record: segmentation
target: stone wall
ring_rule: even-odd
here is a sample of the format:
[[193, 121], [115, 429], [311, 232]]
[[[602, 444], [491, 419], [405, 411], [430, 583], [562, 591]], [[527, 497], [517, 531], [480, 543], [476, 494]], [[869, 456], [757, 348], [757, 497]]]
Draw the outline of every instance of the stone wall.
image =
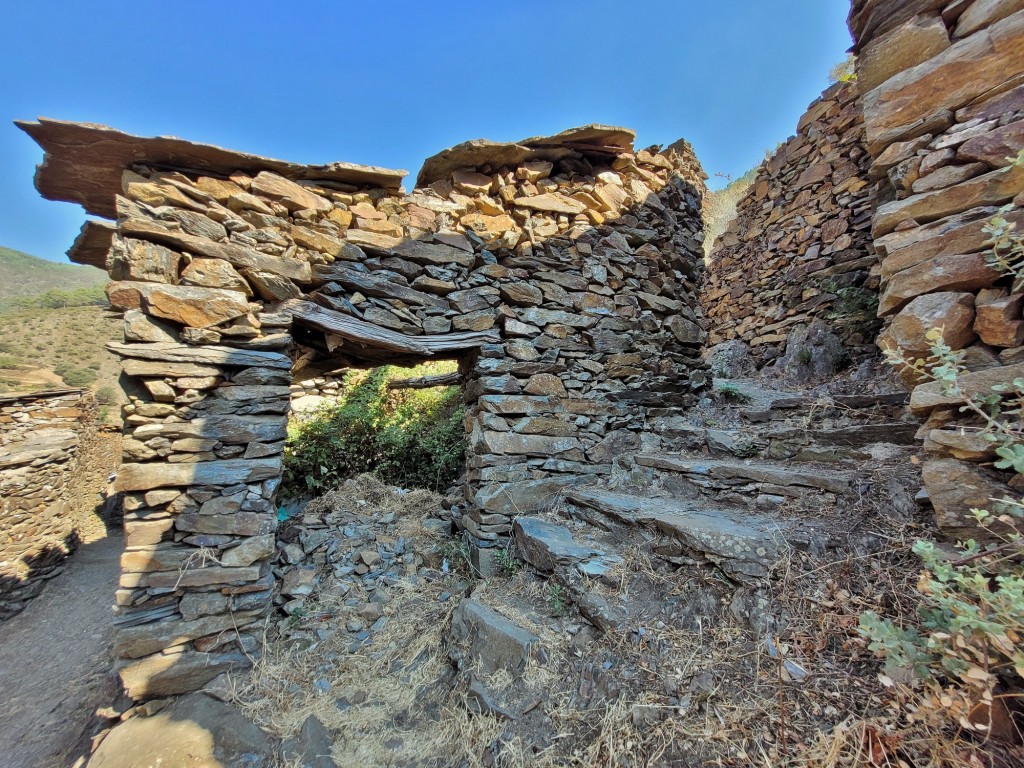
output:
[[709, 344], [714, 345], [739, 339], [749, 346], [758, 367], [779, 357], [792, 333], [819, 317], [839, 336], [851, 356], [864, 352], [873, 340], [875, 303], [878, 289], [877, 260], [871, 248], [870, 224], [874, 185], [866, 179], [870, 158], [863, 146], [863, 116], [856, 82], [834, 84], [810, 105], [797, 126], [797, 134], [785, 142], [761, 167], [749, 191], [738, 203], [737, 216], [716, 243], [710, 257], [701, 301], [709, 323]]
[[[480, 556], [510, 532], [512, 515], [548, 505], [561, 488], [611, 470], [616, 455], [639, 444], [646, 405], [692, 405], [708, 381], [698, 353], [705, 336], [695, 291], [701, 268], [703, 174], [687, 143], [635, 152], [632, 131], [595, 125], [516, 144], [471, 141], [428, 159], [412, 194], [398, 189], [402, 172], [344, 164], [300, 166], [173, 139], [141, 139], [101, 127], [44, 121], [22, 125], [48, 151], [36, 184], [47, 197], [81, 202], [90, 214], [118, 217], [117, 225], [89, 222], [70, 253], [72, 260], [103, 266], [114, 279], [107, 296], [124, 314], [125, 342], [111, 345], [123, 359], [126, 392], [124, 460], [116, 486], [125, 493], [125, 534], [116, 650], [122, 682], [138, 699], [196, 689], [222, 671], [244, 665], [257, 642], [259, 621], [271, 608], [275, 583], [271, 567], [290, 384], [344, 367], [457, 358], [467, 398], [467, 514], [462, 517]], [[312, 585], [288, 584], [293, 595]]]
[[56, 574], [77, 543], [78, 523], [64, 492], [76, 468], [83, 431], [94, 415], [92, 401], [79, 390], [62, 390], [0, 397], [0, 620], [22, 609], [25, 603], [41, 591], [47, 578]]
[[[1024, 0], [854, 0], [849, 22], [856, 41], [858, 76], [864, 93], [865, 143], [872, 159], [870, 175], [883, 183], [871, 226], [875, 249], [881, 258], [881, 293], [878, 313], [887, 323], [878, 343], [917, 358], [929, 352], [925, 335], [929, 328], [941, 327], [951, 348], [963, 351], [966, 366], [973, 371], [965, 385], [980, 388], [1024, 376], [1024, 294], [988, 262], [984, 224], [1003, 206], [1008, 206], [1007, 219], [1024, 225], [1024, 169], [1008, 162], [1024, 145]], [[920, 433], [931, 458], [923, 464], [923, 479], [941, 525], [952, 537], [971, 532], [970, 507], [989, 507], [989, 499], [1006, 494], [1008, 482], [1020, 492], [1023, 478], [991, 469], [992, 446], [978, 436], [975, 427], [956, 429], [959, 403], [938, 393], [934, 383], [915, 387], [911, 406], [928, 421]]]
[[290, 388], [291, 396], [291, 409], [293, 413], [311, 413], [317, 410], [328, 402], [336, 401], [344, 392], [344, 377], [342, 373], [330, 374], [325, 374], [292, 383]]

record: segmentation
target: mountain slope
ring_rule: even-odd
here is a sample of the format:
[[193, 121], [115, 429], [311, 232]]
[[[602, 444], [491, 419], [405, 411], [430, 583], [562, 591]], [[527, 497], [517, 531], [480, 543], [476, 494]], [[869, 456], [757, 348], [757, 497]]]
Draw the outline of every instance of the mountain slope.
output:
[[25, 253], [6, 248], [0, 246], [0, 310], [13, 305], [16, 299], [37, 296], [51, 290], [72, 291], [83, 288], [91, 288], [102, 286], [108, 279], [106, 273], [93, 267], [51, 262]]

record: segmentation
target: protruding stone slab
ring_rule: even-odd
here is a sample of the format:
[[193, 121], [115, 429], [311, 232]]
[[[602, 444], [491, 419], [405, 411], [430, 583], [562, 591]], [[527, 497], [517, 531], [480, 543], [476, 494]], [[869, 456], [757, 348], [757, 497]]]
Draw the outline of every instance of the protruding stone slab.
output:
[[520, 627], [491, 608], [474, 599], [464, 599], [452, 616], [451, 636], [457, 645], [464, 650], [464, 661], [475, 665], [479, 672], [486, 675], [505, 670], [516, 676], [524, 670], [534, 645], [539, 642], [539, 638]]
[[36, 176], [36, 187], [46, 199], [69, 201], [82, 205], [88, 213], [110, 219], [116, 218], [115, 196], [121, 192], [122, 172], [142, 158], [155, 165], [194, 169], [218, 177], [225, 177], [237, 171], [257, 173], [266, 169], [292, 180], [331, 181], [360, 186], [367, 185], [397, 190], [407, 172], [341, 162], [324, 165], [303, 165], [188, 141], [173, 137], [138, 137], [103, 125], [39, 118], [38, 122], [20, 121], [16, 124], [42, 146], [47, 155]]
[[557, 566], [588, 560], [594, 556], [603, 554], [601, 550], [577, 543], [568, 528], [534, 517], [517, 517], [514, 526], [514, 534], [519, 553], [525, 561], [542, 571], [553, 572]]
[[635, 462], [643, 466], [697, 476], [706, 476], [719, 479], [743, 479], [776, 485], [815, 488], [839, 494], [848, 491], [853, 479], [852, 473], [833, 469], [818, 471], [803, 469], [786, 469], [775, 464], [721, 460], [688, 459], [681, 457], [657, 454], [638, 454]]
[[204, 346], [200, 347], [171, 343], [130, 344], [117, 342], [109, 342], [105, 348], [122, 357], [177, 363], [189, 363], [238, 367], [265, 367], [281, 369], [290, 369], [292, 365], [290, 358], [280, 353], [215, 346]]
[[596, 510], [628, 524], [648, 525], [676, 539], [686, 547], [716, 563], [728, 574], [740, 580], [767, 577], [768, 570], [777, 560], [785, 546], [785, 528], [781, 523], [751, 514], [716, 510], [696, 510], [670, 499], [651, 499], [594, 489], [574, 489], [566, 493], [566, 501]]
[[119, 491], [139, 491], [172, 486], [213, 485], [227, 486], [264, 480], [281, 476], [282, 462], [280, 456], [261, 459], [233, 460], [187, 463], [123, 464], [118, 472], [115, 488]]

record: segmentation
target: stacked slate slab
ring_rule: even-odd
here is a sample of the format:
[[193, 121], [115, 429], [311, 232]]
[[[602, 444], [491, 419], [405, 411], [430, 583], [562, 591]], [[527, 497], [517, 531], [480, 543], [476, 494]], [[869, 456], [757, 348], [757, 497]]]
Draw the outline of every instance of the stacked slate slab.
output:
[[[1024, 0], [854, 0], [848, 22], [856, 44], [858, 77], [864, 101], [865, 145], [871, 157], [869, 175], [882, 183], [872, 222], [872, 238], [880, 260], [881, 291], [878, 312], [886, 325], [879, 344], [915, 359], [929, 355], [928, 329], [942, 328], [946, 342], [961, 353], [970, 373], [961, 383], [963, 390], [980, 394], [1024, 376], [1024, 287], [993, 266], [985, 225], [999, 212], [1020, 231], [1024, 225], [1024, 167], [1011, 162], [1024, 145]], [[979, 434], [980, 425], [960, 414], [961, 398], [943, 396], [937, 385], [907, 374], [905, 383], [914, 388], [910, 406], [927, 421], [920, 431], [930, 458], [922, 466], [923, 481], [941, 526], [951, 538], [977, 534], [971, 507], [990, 508], [992, 498], [1019, 498], [1024, 488], [1024, 476], [992, 469], [995, 445]]]
[[94, 407], [92, 399], [76, 388], [0, 396], [0, 620], [19, 611], [42, 590], [46, 579], [56, 574], [77, 543], [78, 523], [66, 492], [77, 467], [84, 430], [91, 427]]
[[873, 351], [879, 272], [869, 233], [876, 185], [866, 177], [870, 158], [863, 144], [864, 124], [857, 81], [835, 83], [810, 105], [798, 123], [797, 132], [762, 163], [749, 190], [737, 205], [737, 216], [718, 240], [711, 254], [701, 301], [709, 323], [710, 345], [742, 341], [759, 367], [782, 355], [793, 332], [819, 319], [841, 340], [849, 357], [861, 357]]

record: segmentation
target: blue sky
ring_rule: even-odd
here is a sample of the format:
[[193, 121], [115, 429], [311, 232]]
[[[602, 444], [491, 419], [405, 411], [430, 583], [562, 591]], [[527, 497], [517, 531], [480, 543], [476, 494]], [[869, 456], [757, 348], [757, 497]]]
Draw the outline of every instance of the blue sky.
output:
[[0, 245], [61, 261], [85, 217], [78, 206], [41, 200], [31, 182], [42, 151], [10, 121], [43, 116], [101, 123], [142, 135], [172, 135], [301, 162], [351, 161], [416, 171], [426, 156], [470, 138], [514, 140], [596, 121], [635, 128], [640, 147], [688, 138], [716, 186], [725, 183], [715, 173], [739, 175], [763, 159], [764, 150], [791, 135], [803, 110], [827, 85], [827, 72], [851, 44], [845, 25], [848, 0], [518, 0], [350, 2], [177, 0], [163, 3], [43, 0], [6, 4], [0, 38]]

